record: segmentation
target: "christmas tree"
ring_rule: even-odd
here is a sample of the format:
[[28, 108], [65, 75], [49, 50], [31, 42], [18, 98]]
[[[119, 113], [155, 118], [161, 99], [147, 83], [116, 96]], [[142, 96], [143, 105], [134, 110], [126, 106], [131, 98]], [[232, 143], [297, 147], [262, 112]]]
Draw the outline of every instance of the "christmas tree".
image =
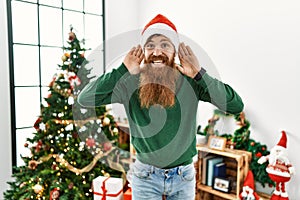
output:
[[[262, 165], [257, 162], [260, 157], [267, 155], [270, 153], [267, 148], [267, 146], [256, 141], [250, 137], [250, 123], [245, 117], [245, 113], [243, 112], [237, 115], [228, 114], [223, 112], [219, 110], [215, 110], [212, 118], [208, 120], [208, 124], [201, 133], [201, 126], [198, 127], [198, 133], [205, 135], [218, 135], [227, 138], [227, 146], [228, 148], [244, 150], [248, 151], [252, 153], [252, 158], [250, 164], [250, 168], [254, 175], [254, 179], [265, 187], [266, 184], [271, 187], [275, 184], [269, 177], [266, 171], [265, 171], [267, 163]], [[236, 124], [240, 127], [232, 133], [221, 133], [217, 130], [215, 130], [215, 126], [217, 122], [221, 117], [232, 117], [236, 120]]]
[[22, 158], [25, 164], [24, 166], [14, 167], [14, 182], [9, 182], [11, 188], [4, 193], [5, 199], [14, 200], [27, 199], [57, 199], [63, 200], [66, 199], [92, 199], [92, 180], [100, 175], [106, 176], [121, 177], [124, 173], [124, 169], [120, 162], [121, 156], [128, 157], [122, 150], [118, 148], [118, 128], [113, 116], [109, 114], [109, 110], [104, 106], [93, 108], [84, 108], [79, 105], [76, 100], [77, 96], [90, 79], [91, 69], [86, 69], [85, 66], [88, 62], [84, 55], [87, 49], [81, 47], [82, 40], [80, 43], [71, 27], [68, 40], [68, 47], [64, 47], [64, 53], [62, 57], [62, 64], [58, 66], [58, 72], [54, 75], [53, 80], [49, 85], [49, 94], [45, 99], [48, 105], [41, 105], [41, 113], [34, 125], [36, 131], [33, 138], [28, 138], [24, 146], [30, 149], [31, 156]]

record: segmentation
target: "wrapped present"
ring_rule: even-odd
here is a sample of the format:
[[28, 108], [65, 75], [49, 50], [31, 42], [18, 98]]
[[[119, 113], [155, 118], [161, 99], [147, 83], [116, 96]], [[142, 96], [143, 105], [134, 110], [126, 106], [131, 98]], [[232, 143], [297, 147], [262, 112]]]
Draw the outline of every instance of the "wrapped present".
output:
[[124, 194], [124, 200], [131, 200], [132, 198], [132, 192], [130, 187], [129, 187]]
[[118, 178], [110, 177], [99, 176], [93, 180], [93, 192], [94, 200], [123, 200], [123, 180], [122, 178]]

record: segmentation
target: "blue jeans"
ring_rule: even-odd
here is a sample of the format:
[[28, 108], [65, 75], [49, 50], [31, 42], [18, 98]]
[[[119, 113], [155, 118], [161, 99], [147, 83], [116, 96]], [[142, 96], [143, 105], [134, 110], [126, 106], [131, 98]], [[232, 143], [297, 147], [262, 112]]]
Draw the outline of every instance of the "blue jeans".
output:
[[195, 169], [193, 164], [182, 166], [175, 167], [170, 169], [163, 169], [155, 167], [151, 165], [145, 164], [137, 160], [131, 166], [127, 176], [132, 188], [132, 200], [161, 200], [163, 195], [165, 195], [167, 200], [195, 200]]

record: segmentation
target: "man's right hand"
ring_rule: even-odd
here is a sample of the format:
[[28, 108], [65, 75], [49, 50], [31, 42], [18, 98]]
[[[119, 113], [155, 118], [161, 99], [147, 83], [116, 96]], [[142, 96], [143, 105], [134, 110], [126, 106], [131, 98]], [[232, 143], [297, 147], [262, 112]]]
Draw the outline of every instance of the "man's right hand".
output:
[[125, 57], [123, 62], [128, 70], [130, 74], [136, 74], [140, 73], [140, 64], [142, 61], [144, 57], [143, 51], [141, 46], [139, 44], [137, 47], [133, 47], [128, 53]]

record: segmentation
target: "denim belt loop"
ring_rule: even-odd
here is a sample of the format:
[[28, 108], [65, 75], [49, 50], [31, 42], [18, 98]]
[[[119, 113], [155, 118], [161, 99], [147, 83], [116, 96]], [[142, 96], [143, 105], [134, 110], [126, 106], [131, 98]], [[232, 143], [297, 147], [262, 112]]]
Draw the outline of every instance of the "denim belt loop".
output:
[[151, 166], [150, 171], [151, 174], [154, 174], [155, 172], [155, 167], [153, 166]]
[[182, 167], [180, 167], [182, 166], [178, 167], [177, 172], [178, 175], [181, 175], [182, 171]]

